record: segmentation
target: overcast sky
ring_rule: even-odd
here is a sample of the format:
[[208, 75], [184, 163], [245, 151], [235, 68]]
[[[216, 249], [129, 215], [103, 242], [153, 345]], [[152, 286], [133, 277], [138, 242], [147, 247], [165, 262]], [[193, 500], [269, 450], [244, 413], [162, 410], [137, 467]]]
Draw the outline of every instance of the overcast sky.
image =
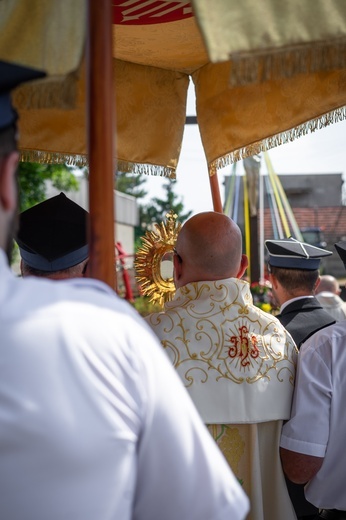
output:
[[[346, 121], [339, 122], [295, 140], [291, 143], [279, 146], [269, 151], [269, 156], [275, 172], [279, 174], [289, 174], [346, 173]], [[194, 214], [203, 211], [208, 211], [213, 209], [206, 162], [197, 125], [186, 125], [184, 135], [182, 150], [177, 170], [177, 180], [175, 192], [183, 199], [185, 210], [192, 210]], [[161, 197], [165, 194], [162, 189], [165, 180], [160, 177], [149, 177], [145, 187], [149, 193], [149, 199], [156, 196]], [[219, 171], [218, 176], [222, 201], [224, 192], [223, 184], [224, 176], [230, 174], [231, 166]], [[193, 92], [190, 88], [187, 112], [190, 116], [195, 113]], [[262, 158], [261, 170], [264, 174], [266, 170], [264, 158]], [[243, 172], [242, 162], [238, 163], [238, 171]]]

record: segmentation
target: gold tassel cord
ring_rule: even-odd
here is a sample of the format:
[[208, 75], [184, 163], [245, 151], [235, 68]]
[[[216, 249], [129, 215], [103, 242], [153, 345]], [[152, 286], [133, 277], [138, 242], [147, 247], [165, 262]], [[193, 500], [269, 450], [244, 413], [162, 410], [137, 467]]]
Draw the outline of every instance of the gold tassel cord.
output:
[[243, 53], [238, 54], [234, 53], [230, 56], [232, 63], [230, 78], [230, 85], [235, 86], [259, 83], [275, 78], [290, 78], [298, 74], [303, 74], [340, 69], [345, 68], [346, 64], [346, 42], [344, 37], [333, 42], [311, 42], [311, 44], [304, 44], [278, 50], [272, 49], [263, 53], [260, 51], [249, 54]]

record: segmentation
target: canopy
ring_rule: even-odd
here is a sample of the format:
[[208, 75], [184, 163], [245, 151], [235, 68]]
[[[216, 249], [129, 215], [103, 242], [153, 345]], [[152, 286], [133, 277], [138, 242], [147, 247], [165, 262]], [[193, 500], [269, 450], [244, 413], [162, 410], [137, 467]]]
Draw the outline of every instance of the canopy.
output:
[[[345, 51], [346, 43], [346, 2], [342, 0], [291, 0], [287, 2], [247, 0], [201, 0], [174, 2], [168, 1], [144, 0], [89, 0], [89, 9], [95, 9], [89, 20], [89, 28], [93, 28], [97, 11], [106, 10], [112, 18], [112, 56], [113, 82], [112, 91], [116, 106], [116, 156], [120, 170], [174, 176], [179, 156], [185, 120], [185, 110], [188, 84], [191, 77], [195, 85], [197, 118], [210, 174], [231, 162], [288, 141], [345, 117], [346, 91]], [[0, 4], [0, 57], [48, 70], [50, 78], [42, 84], [39, 96], [30, 85], [18, 89], [15, 99], [20, 115], [20, 147], [23, 158], [33, 160], [87, 163], [88, 155], [85, 108], [87, 88], [82, 57], [85, 29], [85, 2], [81, 0], [34, 0], [30, 3], [17, 0], [4, 0]], [[89, 71], [102, 84], [103, 69], [94, 65]], [[65, 79], [62, 96], [57, 84], [57, 80]]]
[[[187, 90], [190, 77], [195, 85], [198, 123], [208, 164], [211, 171], [241, 158], [270, 148], [345, 117], [346, 7], [344, 0], [292, 0], [288, 2], [245, 0], [217, 0], [211, 4], [206, 0], [190, 2], [148, 1], [128, 1], [114, 0], [112, 4], [114, 97], [116, 102], [118, 169], [174, 176], [179, 156], [184, 127]], [[30, 88], [24, 87], [19, 91], [16, 100], [21, 116], [21, 148], [25, 159], [48, 161], [69, 161], [84, 165], [87, 161], [85, 118], [86, 83], [83, 65], [79, 70], [75, 108], [61, 111], [62, 100], [51, 94], [34, 99]], [[44, 52], [35, 62], [39, 68], [51, 67], [54, 62], [61, 68], [65, 59], [73, 62], [69, 68], [77, 67], [78, 36], [83, 34], [84, 14], [83, 2], [79, 0], [64, 6], [58, 37], [64, 60], [53, 59], [58, 52], [56, 44], [57, 30], [45, 31], [45, 47], [50, 53]], [[47, 14], [54, 22], [56, 3], [45, 0], [46, 9], [37, 9], [43, 23]], [[16, 5], [18, 11], [31, 11], [32, 5], [25, 7], [26, 3], [13, 0], [6, 3]], [[69, 90], [65, 85], [65, 109], [69, 91], [72, 105], [72, 84]], [[56, 76], [56, 71], [49, 68], [50, 74]], [[52, 108], [41, 108], [50, 104]]]

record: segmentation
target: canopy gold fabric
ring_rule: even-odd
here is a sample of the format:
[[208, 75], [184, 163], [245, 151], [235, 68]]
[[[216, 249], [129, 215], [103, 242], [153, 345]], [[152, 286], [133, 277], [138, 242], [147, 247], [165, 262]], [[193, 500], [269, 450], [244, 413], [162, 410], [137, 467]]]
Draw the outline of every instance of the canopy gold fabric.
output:
[[235, 84], [259, 81], [280, 76], [287, 77], [300, 73], [312, 72], [344, 68], [346, 64], [346, 3], [342, 0], [291, 0], [287, 1], [267, 0], [244, 0], [240, 2], [225, 0], [214, 0], [211, 8], [210, 0], [192, 0], [196, 17], [207, 48], [210, 61], [216, 62], [232, 60], [231, 83]]
[[86, 32], [86, 0], [61, 0], [57, 1], [51, 0], [0, 0], [0, 59], [43, 70], [47, 73], [48, 78], [30, 85], [26, 85], [25, 95], [17, 100], [24, 105], [32, 107], [55, 106], [62, 108], [71, 108], [75, 102], [76, 74], [84, 51]]
[[[211, 3], [206, 0], [195, 0], [191, 2], [149, 1], [144, 2], [112, 0], [113, 16], [114, 95], [116, 99], [117, 157], [119, 169], [174, 176], [179, 156], [185, 121], [185, 109], [189, 78], [195, 83], [198, 123], [210, 171], [244, 157], [272, 147], [345, 117], [346, 93], [345, 45], [346, 31], [346, 2], [342, 0], [306, 0], [303, 8], [301, 0], [286, 2], [246, 0], [217, 0]], [[21, 135], [20, 146], [24, 158], [33, 160], [70, 161], [84, 164], [86, 160], [85, 127], [85, 75], [81, 68], [75, 107], [68, 110], [51, 108], [32, 109], [24, 87], [19, 90], [15, 99], [21, 116]], [[202, 29], [211, 59], [226, 60], [222, 63], [211, 63], [198, 26]], [[256, 59], [265, 53], [267, 61], [246, 63], [239, 58]], [[306, 52], [318, 47], [321, 57], [317, 64], [316, 54]], [[273, 66], [268, 73], [268, 56], [274, 56]], [[226, 45], [217, 53], [220, 38]], [[286, 66], [279, 67], [279, 54], [282, 50], [281, 58]], [[330, 49], [325, 53], [321, 52], [322, 44]], [[263, 6], [263, 12], [258, 12], [259, 5]]]

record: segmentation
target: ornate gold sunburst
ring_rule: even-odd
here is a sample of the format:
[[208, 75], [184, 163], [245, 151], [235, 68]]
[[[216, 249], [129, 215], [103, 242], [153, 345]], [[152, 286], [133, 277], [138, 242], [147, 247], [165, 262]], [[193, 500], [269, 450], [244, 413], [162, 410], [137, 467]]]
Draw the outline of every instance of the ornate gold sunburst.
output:
[[137, 251], [134, 265], [136, 272], [136, 278], [144, 295], [148, 296], [150, 301], [157, 303], [163, 306], [165, 302], [173, 298], [175, 291], [174, 281], [172, 276], [163, 277], [162, 272], [162, 262], [171, 255], [171, 261], [173, 256], [173, 249], [182, 224], [176, 221], [177, 215], [171, 210], [166, 216], [166, 221], [159, 224], [154, 224], [154, 230], [146, 232], [142, 239], [142, 247]]

